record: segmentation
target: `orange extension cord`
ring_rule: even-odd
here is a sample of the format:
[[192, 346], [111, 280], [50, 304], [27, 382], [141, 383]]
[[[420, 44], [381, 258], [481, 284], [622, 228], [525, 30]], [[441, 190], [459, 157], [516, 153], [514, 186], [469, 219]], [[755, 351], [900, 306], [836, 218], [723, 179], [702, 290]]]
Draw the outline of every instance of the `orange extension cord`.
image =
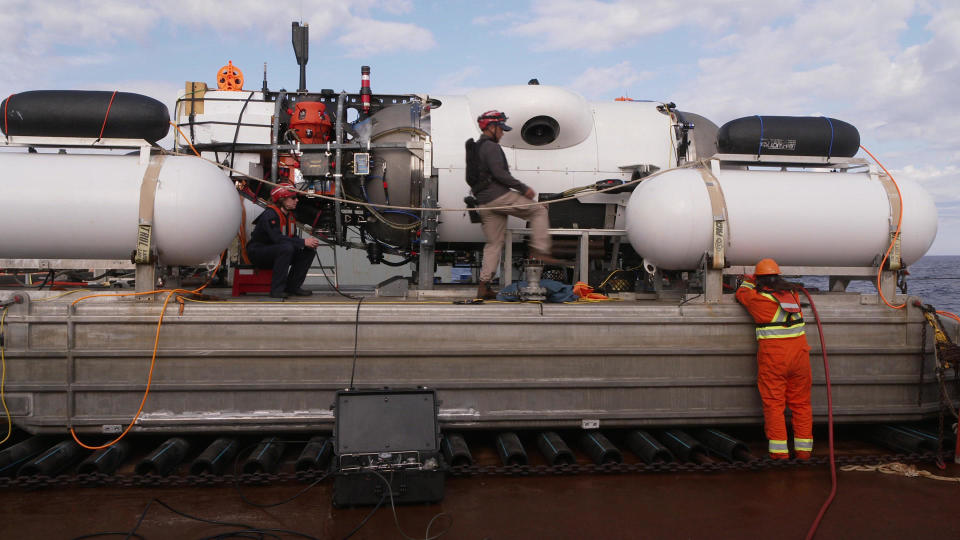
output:
[[141, 414], [150, 391], [157, 355], [160, 331], [167, 307], [172, 296], [176, 293], [196, 294], [203, 290], [212, 282], [212, 278], [219, 269], [223, 259], [222, 254], [217, 265], [211, 273], [207, 281], [200, 287], [191, 291], [180, 289], [167, 290], [163, 289], [145, 292], [133, 293], [99, 294], [84, 296], [75, 300], [71, 305], [75, 305], [79, 302], [89, 298], [113, 296], [132, 296], [152, 294], [163, 292], [168, 293], [162, 307], [155, 334], [155, 338], [150, 366], [145, 391], [138, 409], [134, 417], [123, 432], [115, 439], [102, 445], [96, 446], [86, 444], [79, 439], [73, 427], [69, 428], [74, 441], [80, 446], [89, 450], [98, 450], [110, 447], [118, 442], [126, 436]]

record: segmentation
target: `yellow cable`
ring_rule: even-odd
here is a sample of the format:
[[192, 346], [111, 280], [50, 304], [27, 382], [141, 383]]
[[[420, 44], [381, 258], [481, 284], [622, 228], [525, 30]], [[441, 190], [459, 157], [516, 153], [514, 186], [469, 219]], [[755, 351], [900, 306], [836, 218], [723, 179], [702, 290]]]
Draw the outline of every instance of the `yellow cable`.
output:
[[[5, 377], [6, 373], [5, 354], [5, 344], [0, 340], [0, 363], [2, 363], [2, 378], [0, 378], [0, 402], [2, 402], [8, 425], [8, 431], [3, 440], [0, 440], [0, 446], [9, 439], [12, 433], [12, 418], [5, 401]], [[5, 319], [9, 307], [5, 307], [2, 316], [0, 316], [0, 339], [2, 339]]]
[[31, 300], [33, 302], [44, 302], [53, 300], [61, 298], [65, 296], [79, 292], [91, 292], [91, 289], [74, 289], [76, 290], [71, 290], [56, 296], [39, 299]]

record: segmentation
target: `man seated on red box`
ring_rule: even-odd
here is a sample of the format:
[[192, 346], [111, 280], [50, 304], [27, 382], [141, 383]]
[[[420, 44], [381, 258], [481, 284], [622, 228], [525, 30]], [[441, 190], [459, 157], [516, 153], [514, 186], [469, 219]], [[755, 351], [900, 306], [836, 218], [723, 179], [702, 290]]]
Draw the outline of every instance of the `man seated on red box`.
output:
[[289, 185], [279, 185], [271, 191], [272, 204], [254, 220], [255, 227], [247, 247], [247, 253], [254, 265], [259, 268], [272, 269], [273, 273], [270, 287], [270, 296], [276, 298], [286, 298], [292, 295], [309, 297], [312, 293], [301, 288], [316, 254], [316, 249], [320, 244], [319, 240], [313, 237], [301, 238], [296, 236], [294, 211], [298, 203], [297, 193]]

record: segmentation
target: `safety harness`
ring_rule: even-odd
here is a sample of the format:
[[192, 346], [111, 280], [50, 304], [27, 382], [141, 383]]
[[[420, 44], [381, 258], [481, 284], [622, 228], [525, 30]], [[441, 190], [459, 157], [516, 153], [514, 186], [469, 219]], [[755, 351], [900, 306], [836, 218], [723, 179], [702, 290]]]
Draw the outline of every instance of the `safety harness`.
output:
[[271, 204], [267, 206], [277, 214], [280, 221], [280, 225], [281, 231], [289, 237], [293, 237], [295, 232], [295, 220], [292, 215], [288, 217], [286, 213], [282, 211], [276, 204]]
[[[778, 339], [798, 337], [805, 334], [803, 317], [797, 294], [791, 291], [768, 291], [759, 290], [758, 294], [776, 303], [778, 307], [770, 322], [756, 323], [756, 336], [757, 340], [766, 339]], [[741, 286], [751, 289], [756, 289], [756, 285], [748, 281], [744, 281]]]

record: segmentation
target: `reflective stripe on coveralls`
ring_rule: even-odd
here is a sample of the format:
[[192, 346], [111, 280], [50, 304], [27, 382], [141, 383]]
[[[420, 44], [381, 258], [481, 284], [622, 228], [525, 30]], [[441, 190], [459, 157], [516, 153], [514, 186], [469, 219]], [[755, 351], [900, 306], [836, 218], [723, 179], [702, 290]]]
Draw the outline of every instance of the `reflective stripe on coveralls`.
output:
[[786, 440], [769, 440], [768, 446], [768, 450], [770, 454], [781, 454], [785, 457], [788, 456], [788, 444]]

